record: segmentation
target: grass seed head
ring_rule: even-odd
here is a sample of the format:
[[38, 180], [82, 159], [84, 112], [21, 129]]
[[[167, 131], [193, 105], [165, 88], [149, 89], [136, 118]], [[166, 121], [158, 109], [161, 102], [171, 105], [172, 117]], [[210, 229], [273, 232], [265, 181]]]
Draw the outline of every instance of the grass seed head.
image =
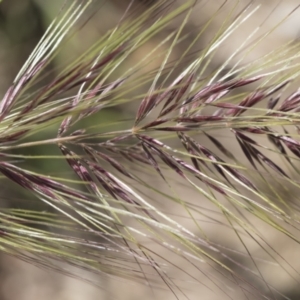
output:
[[[269, 245], [255, 224], [256, 219], [300, 244], [294, 230], [299, 228], [299, 204], [281, 196], [279, 190], [300, 189], [297, 178], [300, 153], [299, 130], [299, 90], [285, 96], [286, 92], [299, 78], [298, 43], [291, 43], [248, 64], [242, 61], [265, 35], [238, 49], [216, 70], [209, 69], [215, 54], [226, 41], [257, 9], [253, 1], [234, 15], [234, 8], [208, 44], [202, 50], [190, 51], [215, 16], [204, 23], [195, 39], [190, 42], [184, 32], [188, 20], [200, 1], [189, 1], [177, 6], [171, 1], [156, 1], [142, 13], [131, 1], [123, 17], [115, 27], [104, 35], [89, 49], [42, 85], [38, 81], [49, 76], [47, 68], [67, 42], [75, 35], [92, 1], [74, 1], [64, 6], [30, 56], [0, 101], [0, 170], [3, 187], [8, 181], [15, 182], [10, 193], [12, 198], [17, 185], [24, 194], [24, 202], [17, 208], [12, 205], [0, 207], [0, 244], [2, 251], [38, 265], [52, 268], [63, 273], [69, 273], [59, 265], [61, 261], [92, 272], [139, 280], [155, 287], [159, 278], [177, 298], [182, 296], [181, 283], [177, 284], [168, 270], [171, 266], [194, 281], [200, 281], [192, 272], [200, 272], [203, 265], [210, 270], [205, 275], [227, 297], [232, 298], [230, 288], [220, 287], [214, 270], [233, 280], [227, 286], [238, 286], [246, 300], [251, 295], [263, 299], [275, 299], [280, 293], [261, 271], [247, 243], [250, 239], [288, 274], [285, 265], [293, 269], [292, 262], [280, 263], [281, 254]], [[243, 247], [242, 251], [217, 243], [207, 234], [198, 220], [200, 216], [233, 234]], [[160, 33], [177, 17], [180, 21], [161, 43], [140, 61], [128, 67], [131, 56], [142, 46]], [[113, 109], [131, 105], [137, 99], [139, 103], [129, 122], [116, 113], [111, 120], [104, 116]], [[30, 164], [35, 158], [50, 165], [57, 161], [62, 174], [38, 173]], [[172, 214], [172, 209], [164, 210], [164, 206], [178, 208], [183, 217], [187, 217], [193, 225], [191, 229]], [[143, 74], [143, 69], [154, 59], [163, 57], [160, 67], [151, 72]], [[184, 43], [186, 51], [173, 62], [172, 53]], [[195, 200], [180, 196], [180, 189], [198, 193]], [[177, 259], [185, 262], [193, 271], [189, 272], [179, 266]], [[32, 209], [27, 203], [28, 192], [32, 203], [39, 204]], [[229, 143], [219, 138], [219, 132], [226, 134]], [[231, 145], [234, 141], [242, 155], [237, 154]], [[29, 155], [25, 148], [32, 149], [35, 154]], [[48, 127], [52, 128], [50, 135], [45, 133]], [[248, 264], [239, 263], [242, 256]]]

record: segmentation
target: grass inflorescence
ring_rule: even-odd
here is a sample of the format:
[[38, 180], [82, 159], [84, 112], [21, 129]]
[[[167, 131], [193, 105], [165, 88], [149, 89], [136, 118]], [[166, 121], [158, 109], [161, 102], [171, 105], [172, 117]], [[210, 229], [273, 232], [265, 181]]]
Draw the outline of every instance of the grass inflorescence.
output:
[[[145, 10], [140, 10], [131, 2], [121, 21], [77, 59], [72, 60], [57, 74], [49, 74], [47, 69], [59, 52], [83, 24], [93, 2], [77, 0], [64, 6], [22, 68], [0, 102], [0, 168], [2, 185], [12, 182], [6, 195], [23, 197], [22, 204], [2, 206], [0, 212], [0, 246], [2, 251], [32, 263], [72, 275], [66, 265], [74, 266], [96, 273], [137, 280], [159, 289], [163, 282], [176, 298], [186, 297], [183, 287], [186, 282], [195, 282], [209, 290], [221, 292], [224, 297], [232, 298], [232, 287], [237, 288], [244, 299], [278, 299], [283, 296], [261, 269], [260, 262], [273, 263], [294, 282], [300, 282], [299, 271], [268, 240], [263, 232], [267, 228], [289, 238], [299, 247], [299, 223], [298, 184], [300, 151], [299, 126], [300, 94], [298, 90], [291, 91], [299, 77], [299, 45], [295, 42], [274, 50], [256, 61], [245, 64], [243, 60], [260, 41], [261, 37], [241, 46], [223, 65], [216, 69], [210, 69], [215, 53], [226, 41], [257, 9], [254, 2], [237, 12], [234, 7], [217, 32], [203, 49], [195, 51], [192, 46], [199, 40], [215, 16], [203, 24], [192, 42], [183, 31], [198, 1], [189, 1], [177, 7], [172, 1], [157, 1]], [[127, 61], [140, 47], [159, 34], [178, 16], [181, 22], [136, 64], [128, 66]], [[46, 173], [30, 166], [34, 159], [48, 164], [63, 165], [62, 173]], [[107, 119], [104, 114], [129, 105], [135, 109], [135, 115], [129, 120], [118, 114], [113, 115], [116, 119]], [[231, 246], [210, 235], [207, 223], [235, 239], [235, 244]], [[149, 73], [142, 70], [154, 59], [160, 59], [160, 66]], [[184, 43], [186, 50], [174, 61], [172, 54], [175, 48]], [[256, 256], [257, 247], [261, 250], [261, 257]], [[93, 124], [84, 121], [93, 118]], [[231, 62], [239, 54], [237, 62]]]

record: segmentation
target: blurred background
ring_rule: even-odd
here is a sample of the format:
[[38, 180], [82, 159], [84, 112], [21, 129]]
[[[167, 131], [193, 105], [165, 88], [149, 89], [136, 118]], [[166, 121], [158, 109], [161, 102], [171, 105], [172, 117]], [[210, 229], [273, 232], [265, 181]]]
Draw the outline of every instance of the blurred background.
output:
[[[49, 271], [45, 271], [7, 255], [0, 255], [0, 300], [28, 300], [38, 299], [77, 300], [112, 299], [112, 294], [115, 299], [152, 299], [152, 295], [147, 288], [137, 287], [122, 281], [116, 281], [112, 278], [102, 277], [98, 279], [104, 288], [100, 290], [84, 282]], [[63, 0], [3, 0], [0, 6], [0, 98], [2, 97], [23, 64], [64, 2]], [[72, 41], [50, 66], [54, 72], [58, 67], [68, 56], [80, 53], [106, 31], [116, 25], [130, 1], [126, 0], [111, 0], [105, 1], [95, 0], [96, 15]], [[219, 67], [251, 32], [260, 25], [260, 34], [272, 27], [294, 10], [300, 1], [295, 0], [275, 1], [271, 0], [253, 1], [261, 5], [261, 9], [239, 31], [217, 52], [211, 68]], [[291, 40], [297, 40], [300, 33], [300, 9], [298, 9], [270, 36], [265, 38], [247, 57], [248, 61], [254, 60]], [[200, 1], [185, 30], [190, 33], [190, 40], [197, 34], [197, 28], [206, 20], [222, 5], [223, 1]], [[221, 25], [224, 18], [236, 1], [228, 1], [227, 5], [214, 19], [211, 27], [198, 42], [196, 46], [200, 49], [211, 39], [212, 35]], [[16, 192], [12, 197], [10, 185], [3, 184], [0, 188], [1, 206], [20, 206], [19, 199], [26, 197], [20, 192]], [[289, 284], [288, 279], [277, 274], [272, 282], [292, 299], [300, 299], [300, 291], [298, 286]], [[31, 169], [35, 169], [42, 173], [52, 174], [56, 172], [60, 173], [64, 171], [59, 164], [50, 164], [32, 161]], [[137, 107], [128, 106], [121, 109], [113, 109], [106, 114], [107, 119], [131, 117]], [[159, 38], [150, 41], [135, 53], [129, 63], [133, 64], [138, 61], [159, 42]], [[204, 293], [200, 288], [191, 299], [205, 299], [209, 300], [222, 299], [221, 293], [214, 296]], [[287, 243], [282, 251], [295, 258], [295, 266], [300, 272], [300, 260]], [[155, 0], [136, 0], [134, 4], [145, 8], [155, 2]], [[185, 45], [178, 46], [172, 54], [175, 60], [184, 50]], [[246, 6], [250, 1], [241, 0], [239, 4], [240, 8]], [[176, 28], [178, 24], [175, 20], [166, 31]], [[159, 66], [159, 60], [147, 67], [151, 69]], [[175, 5], [185, 2], [177, 0]], [[48, 133], [50, 137], [52, 129], [50, 128]]]

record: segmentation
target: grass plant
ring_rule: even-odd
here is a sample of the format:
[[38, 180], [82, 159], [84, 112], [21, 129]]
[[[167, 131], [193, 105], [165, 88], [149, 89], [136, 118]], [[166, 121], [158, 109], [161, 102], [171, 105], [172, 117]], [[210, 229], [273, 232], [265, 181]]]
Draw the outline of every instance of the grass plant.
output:
[[[0, 250], [41, 267], [75, 276], [67, 266], [73, 266], [98, 274], [138, 281], [155, 289], [167, 288], [176, 300], [186, 298], [182, 283], [191, 281], [208, 289], [221, 291], [225, 298], [232, 299], [231, 288], [239, 289], [244, 299], [288, 299], [270, 282], [269, 275], [263, 272], [261, 264], [276, 264], [276, 272], [283, 273], [296, 283], [300, 281], [299, 271], [269, 240], [264, 231], [268, 228], [299, 248], [299, 168], [300, 148], [299, 129], [300, 93], [296, 86], [300, 72], [298, 43], [294, 40], [252, 62], [244, 62], [247, 56], [273, 29], [261, 36], [254, 27], [253, 35], [245, 38], [238, 49], [219, 67], [213, 67], [214, 57], [231, 35], [260, 9], [253, 0], [240, 10], [234, 3], [222, 25], [204, 47], [195, 50], [195, 46], [216, 16], [227, 3], [220, 4], [219, 10], [201, 25], [192, 40], [185, 30], [188, 21], [200, 1], [187, 1], [180, 5], [168, 0], [156, 1], [145, 9], [131, 1], [118, 24], [99, 39], [81, 55], [68, 61], [56, 72], [49, 71], [52, 62], [92, 15], [93, 1], [76, 0], [66, 2], [0, 101], [0, 181], [6, 196], [23, 198], [16, 203], [0, 207]], [[176, 18], [177, 23], [141, 61], [129, 66], [128, 62], [137, 50], [162, 32]], [[220, 235], [227, 235], [236, 242], [231, 246], [211, 236], [208, 224], [218, 229]], [[130, 106], [136, 113], [130, 119], [110, 111], [124, 109]], [[60, 172], [46, 172], [38, 170], [38, 165], [54, 165]], [[157, 58], [162, 63], [153, 71], [142, 71]], [[178, 46], [182, 53], [175, 61], [173, 53]], [[259, 258], [254, 249], [261, 249]], [[201, 282], [203, 275], [208, 283]]]

